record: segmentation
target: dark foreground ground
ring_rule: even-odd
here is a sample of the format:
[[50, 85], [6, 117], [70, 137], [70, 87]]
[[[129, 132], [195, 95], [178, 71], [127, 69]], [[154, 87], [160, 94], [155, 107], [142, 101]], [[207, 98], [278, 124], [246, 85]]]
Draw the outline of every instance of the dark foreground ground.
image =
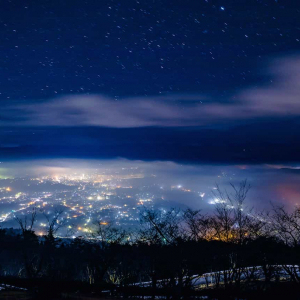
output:
[[[248, 289], [247, 291], [242, 289], [238, 291], [235, 289], [216, 289], [204, 290], [183, 295], [173, 294], [166, 291], [158, 291], [159, 295], [154, 298], [157, 299], [164, 299], [168, 300], [175, 299], [182, 299], [186, 300], [191, 299], [222, 300], [228, 299], [237, 300], [260, 300], [264, 299], [285, 300], [300, 300], [300, 286], [288, 283], [276, 283], [278, 284], [273, 284], [268, 287], [262, 285], [262, 286], [251, 287], [251, 290]], [[25, 300], [58, 300], [62, 299], [77, 300], [106, 300], [129, 299], [153, 299], [150, 290], [119, 290], [117, 295], [113, 296], [97, 294], [94, 292], [83, 291], [69, 292], [58, 291], [56, 287], [54, 286], [48, 290], [42, 288], [39, 292], [37, 285], [34, 290], [26, 291], [4, 290], [0, 291], [0, 300], [14, 300], [18, 299]]]

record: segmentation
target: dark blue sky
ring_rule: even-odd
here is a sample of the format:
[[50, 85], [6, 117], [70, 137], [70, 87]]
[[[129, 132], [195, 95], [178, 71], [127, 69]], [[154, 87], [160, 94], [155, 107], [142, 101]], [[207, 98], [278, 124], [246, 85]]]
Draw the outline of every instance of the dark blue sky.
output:
[[209, 93], [225, 99], [234, 91], [248, 85], [260, 84], [269, 78], [263, 78], [257, 68], [271, 57], [299, 50], [300, 9], [298, 1], [253, 0], [229, 1], [198, 0], [176, 1], [165, 0], [155, 1], [135, 1], [131, 0], [117, 1], [67, 1], [45, 0], [40, 2], [19, 0], [3, 1], [1, 11], [1, 51], [2, 55], [1, 72], [1, 98], [22, 99], [41, 99], [73, 94], [99, 93], [116, 97], [139, 95], [157, 95], [161, 93]]
[[123, 157], [133, 159], [168, 160], [205, 163], [299, 163], [300, 139], [300, 88], [300, 5], [295, 0], [235, 1], [192, 0], [178, 1], [172, 0], [76, 1], [40, 1], [2, 0], [0, 22], [1, 38], [0, 85], [0, 158], [7, 159], [43, 158], [54, 157], [99, 158]]

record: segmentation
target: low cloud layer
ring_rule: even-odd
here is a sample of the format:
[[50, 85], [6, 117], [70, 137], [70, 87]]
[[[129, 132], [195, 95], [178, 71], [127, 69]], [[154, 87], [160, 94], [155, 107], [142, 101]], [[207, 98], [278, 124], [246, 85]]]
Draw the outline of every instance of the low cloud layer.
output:
[[106, 97], [96, 95], [88, 96], [73, 96], [53, 99], [48, 101], [34, 102], [17, 102], [11, 101], [3, 104], [0, 113], [0, 125], [5, 126], [13, 125], [20, 126], [99, 126], [107, 127], [127, 128], [157, 126], [162, 127], [174, 127], [197, 126], [222, 123], [223, 122], [269, 117], [300, 116], [300, 57], [293, 57], [274, 61], [270, 67], [272, 80], [268, 85], [257, 88], [253, 87], [239, 92], [231, 99], [224, 103], [199, 95], [190, 96], [174, 95], [169, 96], [122, 99], [117, 101]]
[[[215, 208], [209, 204], [214, 197], [212, 190], [218, 184], [221, 188], [225, 188], [230, 191], [229, 182], [238, 185], [240, 181], [247, 178], [248, 182], [252, 187], [247, 197], [248, 205], [263, 208], [270, 208], [270, 200], [274, 204], [284, 204], [291, 207], [298, 203], [300, 192], [300, 178], [299, 173], [287, 171], [290, 168], [298, 167], [299, 165], [290, 166], [242, 165], [244, 166], [230, 165], [202, 165], [196, 164], [184, 165], [167, 161], [154, 161], [150, 162], [140, 161], [131, 161], [122, 159], [106, 160], [60, 159], [47, 160], [4, 162], [0, 164], [0, 183], [0, 187], [7, 187], [7, 180], [1, 180], [6, 177], [36, 177], [49, 175], [52, 176], [61, 176], [79, 174], [94, 174], [94, 173], [111, 175], [114, 174], [144, 174], [144, 179], [128, 181], [136, 188], [143, 188], [147, 185], [150, 192], [157, 193], [162, 194], [166, 201], [172, 201], [173, 205], [177, 203], [208, 211]], [[19, 180], [9, 183], [12, 188], [27, 192], [36, 189], [35, 185], [28, 185], [27, 181]], [[188, 193], [180, 189], [171, 190], [171, 187], [180, 185], [184, 189], [192, 190]], [[57, 189], [57, 186], [49, 186], [48, 189]]]

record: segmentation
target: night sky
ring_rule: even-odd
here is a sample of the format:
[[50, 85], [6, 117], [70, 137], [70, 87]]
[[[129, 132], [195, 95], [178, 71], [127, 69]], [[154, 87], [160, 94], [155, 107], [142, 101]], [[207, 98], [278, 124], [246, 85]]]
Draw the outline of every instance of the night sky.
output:
[[103, 159], [120, 157], [133, 160], [163, 160], [191, 164], [242, 164], [247, 165], [264, 164], [297, 166], [299, 162], [300, 141], [300, 4], [294, 0], [244, 0], [234, 1], [192, 0], [88, 1], [78, 0], [66, 1], [46, 0], [40, 1], [2, 0], [0, 23], [1, 34], [0, 87], [0, 156], [2, 161], [57, 158]]

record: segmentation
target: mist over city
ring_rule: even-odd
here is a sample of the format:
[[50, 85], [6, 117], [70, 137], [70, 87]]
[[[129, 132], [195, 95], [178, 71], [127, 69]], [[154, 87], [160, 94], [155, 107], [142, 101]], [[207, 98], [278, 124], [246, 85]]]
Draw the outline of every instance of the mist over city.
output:
[[297, 167], [272, 165], [200, 165], [158, 161], [149, 162], [143, 161], [133, 161], [124, 159], [104, 160], [60, 160], [45, 160], [6, 162], [1, 162], [0, 196], [0, 220], [2, 228], [18, 228], [16, 217], [30, 216], [33, 209], [37, 209], [37, 219], [36, 230], [40, 236], [46, 234], [47, 218], [55, 215], [56, 211], [62, 211], [58, 221], [64, 225], [59, 231], [60, 236], [75, 238], [90, 233], [95, 223], [110, 224], [126, 228], [133, 228], [139, 226], [140, 216], [147, 209], [157, 209], [163, 213], [172, 208], [188, 209], [187, 208], [199, 209], [205, 213], [213, 213], [217, 202], [214, 192], [218, 186], [230, 191], [230, 184], [238, 185], [241, 180], [246, 180], [252, 186], [247, 199], [247, 206], [259, 209], [270, 209], [271, 205], [285, 205], [290, 211], [299, 205], [299, 172]]

